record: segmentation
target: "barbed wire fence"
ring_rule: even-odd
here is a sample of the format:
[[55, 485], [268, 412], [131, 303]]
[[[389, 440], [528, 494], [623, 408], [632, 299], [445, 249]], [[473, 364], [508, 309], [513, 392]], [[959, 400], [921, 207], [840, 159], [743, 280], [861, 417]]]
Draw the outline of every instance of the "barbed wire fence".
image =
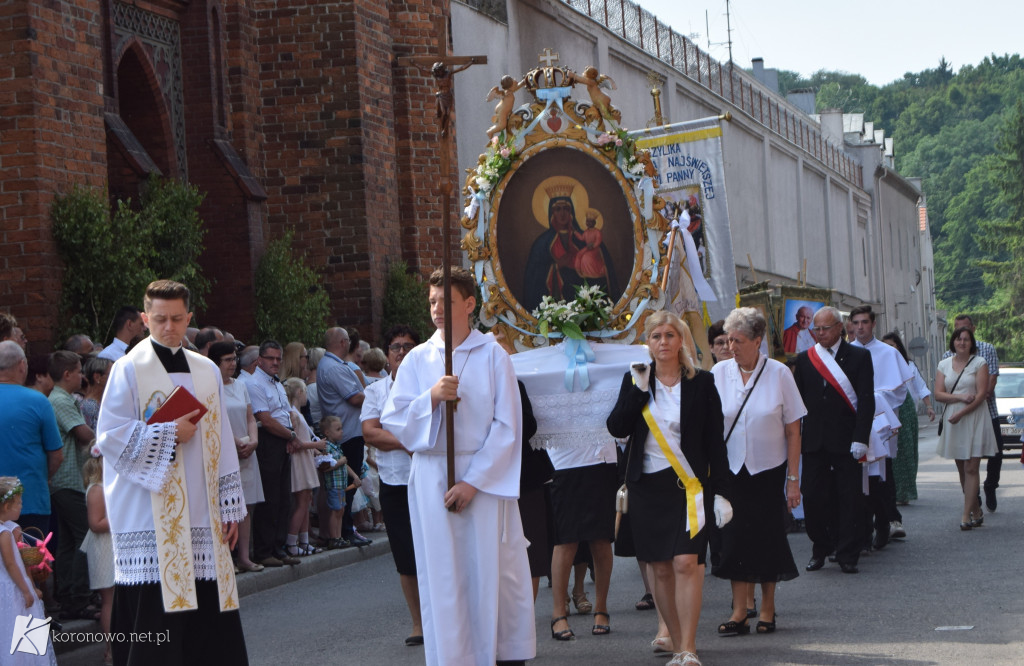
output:
[[863, 187], [863, 174], [859, 164], [825, 136], [818, 125], [792, 104], [769, 91], [748, 73], [730, 63], [719, 63], [685, 36], [678, 33], [647, 10], [628, 0], [561, 0], [567, 5], [605, 26], [608, 30], [662, 61], [700, 86], [728, 101], [756, 121], [815, 158], [858, 187]]

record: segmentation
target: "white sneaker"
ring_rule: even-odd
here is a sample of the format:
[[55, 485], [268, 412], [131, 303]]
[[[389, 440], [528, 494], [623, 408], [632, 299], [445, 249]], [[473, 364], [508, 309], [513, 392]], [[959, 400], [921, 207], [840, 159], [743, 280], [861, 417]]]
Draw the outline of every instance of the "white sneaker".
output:
[[901, 522], [899, 521], [892, 521], [890, 524], [890, 538], [906, 538], [906, 532]]
[[702, 666], [702, 665], [696, 654], [684, 651], [680, 653], [676, 653], [671, 661], [668, 662], [666, 666]]

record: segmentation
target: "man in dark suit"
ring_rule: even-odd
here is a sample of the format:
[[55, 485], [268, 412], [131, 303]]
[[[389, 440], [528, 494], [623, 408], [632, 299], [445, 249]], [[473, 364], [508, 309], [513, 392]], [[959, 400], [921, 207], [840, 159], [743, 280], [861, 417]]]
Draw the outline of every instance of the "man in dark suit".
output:
[[862, 543], [862, 526], [865, 498], [862, 491], [862, 470], [859, 460], [866, 452], [874, 410], [873, 368], [870, 353], [841, 339], [843, 324], [840, 312], [832, 307], [824, 307], [815, 312], [812, 330], [819, 344], [797, 356], [795, 379], [808, 412], [804, 419], [802, 439], [803, 468], [801, 489], [804, 497], [806, 531], [813, 544], [812, 556], [806, 567], [809, 572], [820, 569], [833, 549], [844, 573], [858, 573], [857, 563]]

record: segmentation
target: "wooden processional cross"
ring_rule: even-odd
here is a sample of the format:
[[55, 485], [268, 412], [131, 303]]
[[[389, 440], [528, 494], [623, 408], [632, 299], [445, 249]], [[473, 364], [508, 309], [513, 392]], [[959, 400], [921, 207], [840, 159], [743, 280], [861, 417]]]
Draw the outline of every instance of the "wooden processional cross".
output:
[[[448, 22], [446, 17], [434, 18], [435, 32], [440, 39], [439, 55], [399, 57], [396, 64], [405, 67], [413, 66], [423, 71], [429, 71], [435, 80], [436, 113], [439, 125], [439, 137], [442, 204], [442, 247], [443, 293], [445, 312], [444, 334], [445, 342], [444, 358], [446, 375], [453, 375], [452, 357], [451, 288], [451, 226], [450, 217], [453, 187], [451, 180], [450, 154], [451, 150], [450, 131], [454, 113], [453, 76], [475, 64], [487, 64], [487, 56], [453, 56], [448, 53]], [[446, 401], [447, 475], [447, 486], [450, 490], [455, 482], [454, 419], [455, 401]], [[448, 510], [455, 510], [454, 502]]]

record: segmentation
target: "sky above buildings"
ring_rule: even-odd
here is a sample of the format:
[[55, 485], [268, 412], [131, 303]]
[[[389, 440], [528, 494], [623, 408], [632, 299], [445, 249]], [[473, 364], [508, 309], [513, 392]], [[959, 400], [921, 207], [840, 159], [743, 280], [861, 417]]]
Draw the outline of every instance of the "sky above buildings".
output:
[[[822, 69], [860, 74], [873, 84], [881, 86], [903, 77], [904, 73], [934, 68], [943, 56], [955, 72], [967, 64], [978, 64], [986, 55], [1020, 53], [1024, 47], [1024, 0], [983, 0], [973, 3], [950, 0], [859, 0], [855, 2], [835, 2], [828, 0], [730, 0], [733, 61], [748, 69], [752, 58], [763, 57], [766, 67], [796, 71], [805, 76]], [[702, 50], [708, 50], [708, 34], [712, 45], [709, 53], [720, 62], [728, 62], [726, 0], [634, 0], [680, 33], [689, 36]]]

